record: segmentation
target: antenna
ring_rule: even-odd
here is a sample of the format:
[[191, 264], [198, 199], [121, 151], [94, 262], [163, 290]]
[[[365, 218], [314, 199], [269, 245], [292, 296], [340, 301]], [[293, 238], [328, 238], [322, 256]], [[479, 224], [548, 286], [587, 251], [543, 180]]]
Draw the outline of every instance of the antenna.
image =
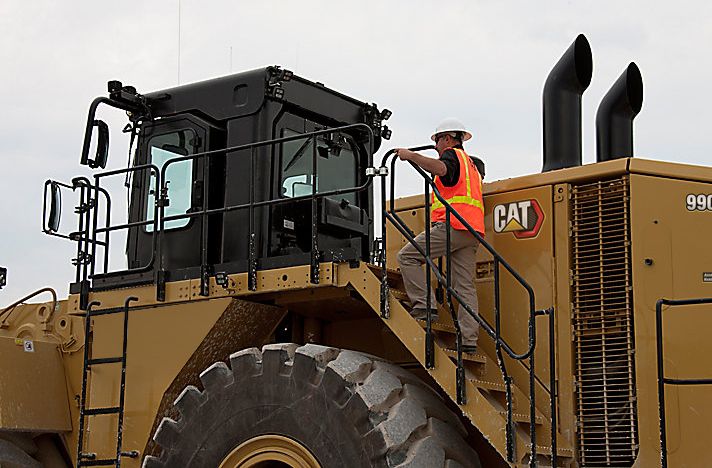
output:
[[181, 79], [180, 81], [181, 61], [181, 0], [178, 0], [178, 68], [177, 72], [178, 78], [178, 85], [180, 85]]

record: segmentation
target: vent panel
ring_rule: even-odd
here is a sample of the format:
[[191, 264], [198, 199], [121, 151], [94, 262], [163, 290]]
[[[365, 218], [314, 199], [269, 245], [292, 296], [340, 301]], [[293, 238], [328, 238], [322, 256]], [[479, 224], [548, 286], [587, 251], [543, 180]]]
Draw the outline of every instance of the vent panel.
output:
[[627, 177], [572, 187], [572, 285], [577, 411], [579, 462], [582, 467], [631, 467], [638, 451], [637, 414], [635, 397], [633, 328], [629, 224], [629, 187]]

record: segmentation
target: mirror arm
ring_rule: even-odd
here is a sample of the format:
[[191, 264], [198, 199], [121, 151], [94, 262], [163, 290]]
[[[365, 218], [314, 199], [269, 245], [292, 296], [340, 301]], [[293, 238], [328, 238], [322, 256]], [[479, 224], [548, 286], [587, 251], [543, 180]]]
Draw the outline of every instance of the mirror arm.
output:
[[97, 97], [91, 104], [89, 109], [85, 131], [84, 139], [80, 164], [85, 165], [90, 165], [89, 155], [91, 143], [91, 138], [96, 119], [96, 112], [99, 105], [104, 104], [119, 109], [130, 112], [137, 115], [143, 115], [146, 111], [139, 106], [122, 101], [118, 101], [105, 97]]

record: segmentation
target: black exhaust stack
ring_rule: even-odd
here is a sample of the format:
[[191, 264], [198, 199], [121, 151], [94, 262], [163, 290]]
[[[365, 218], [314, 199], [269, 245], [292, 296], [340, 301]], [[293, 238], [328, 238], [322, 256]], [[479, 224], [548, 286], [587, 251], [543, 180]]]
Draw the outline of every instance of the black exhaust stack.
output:
[[581, 99], [583, 93], [590, 84], [593, 68], [591, 48], [584, 35], [580, 34], [556, 64], [549, 74], [544, 87], [543, 102], [544, 136], [543, 134], [544, 159], [543, 172], [553, 170], [582, 165]]
[[601, 101], [596, 116], [597, 162], [607, 161], [622, 158], [633, 157], [634, 153], [633, 142], [633, 120], [642, 108], [643, 96], [643, 85], [641, 73], [635, 63], [631, 62]]

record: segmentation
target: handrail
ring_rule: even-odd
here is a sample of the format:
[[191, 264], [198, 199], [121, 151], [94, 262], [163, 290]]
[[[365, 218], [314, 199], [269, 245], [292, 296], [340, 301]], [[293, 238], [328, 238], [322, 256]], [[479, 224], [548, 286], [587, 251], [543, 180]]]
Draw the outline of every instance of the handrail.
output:
[[[514, 460], [514, 431], [512, 413], [512, 396], [511, 389], [512, 379], [508, 374], [502, 354], [502, 349], [512, 358], [519, 361], [529, 359], [530, 426], [531, 449], [530, 464], [534, 466], [536, 455], [535, 393], [534, 352], [536, 345], [536, 316], [549, 315], [550, 340], [549, 344], [550, 362], [550, 389], [547, 390], [550, 396], [552, 423], [552, 461], [555, 467], [557, 460], [555, 386], [555, 361], [553, 340], [554, 312], [553, 307], [543, 311], [536, 311], [534, 291], [524, 278], [509, 265], [506, 261], [442, 196], [434, 182], [422, 168], [410, 161], [411, 166], [422, 176], [425, 182], [425, 250], [415, 242], [414, 234], [395, 211], [395, 164], [398, 159], [394, 157], [391, 161], [390, 182], [390, 212], [387, 210], [385, 180], [381, 185], [383, 217], [382, 222], [382, 243], [386, 245], [386, 222], [390, 221], [394, 226], [423, 257], [426, 264], [426, 284], [430, 285], [430, 271], [434, 273], [439, 285], [444, 286], [447, 293], [448, 304], [456, 331], [457, 355], [457, 404], [465, 404], [464, 385], [464, 369], [462, 361], [462, 341], [461, 330], [452, 301], [453, 296], [472, 318], [476, 320], [495, 341], [498, 364], [502, 373], [506, 385], [507, 407], [507, 425], [506, 430], [507, 458], [510, 462]], [[471, 308], [452, 287], [450, 273], [450, 237], [451, 215], [455, 217], [485, 248], [494, 257], [495, 309], [495, 329], [484, 319], [474, 312]], [[528, 348], [524, 353], [516, 353], [501, 336], [499, 280], [499, 268], [501, 264], [526, 291], [529, 297]], [[446, 210], [446, 254], [447, 268], [445, 278], [440, 267], [436, 265], [430, 255], [430, 189]], [[427, 294], [426, 335], [426, 367], [433, 367], [432, 336], [430, 304], [430, 294]], [[385, 319], [389, 316], [386, 255], [381, 258], [383, 274], [381, 289], [381, 312]], [[389, 158], [395, 154], [395, 149], [391, 149], [383, 156], [379, 175], [388, 176], [387, 163]], [[409, 148], [412, 151], [435, 149], [432, 145]]]
[[91, 145], [91, 137], [92, 135], [96, 112], [100, 104], [104, 104], [118, 109], [137, 114], [141, 114], [143, 109], [140, 106], [131, 104], [126, 102], [121, 102], [102, 96], [94, 99], [90, 105], [86, 123], [85, 132], [80, 163], [86, 166], [89, 162], [89, 152]]
[[[81, 188], [81, 206], [86, 207], [79, 211], [79, 235], [73, 239], [78, 241], [78, 256], [82, 261], [77, 263], [77, 282], [82, 284], [83, 309], [87, 306], [88, 279], [95, 274], [95, 257], [97, 244], [104, 247], [104, 273], [108, 273], [108, 252], [109, 236], [111, 232], [148, 225], [153, 225], [152, 239], [153, 247], [151, 257], [147, 265], [131, 268], [126, 272], [144, 272], [156, 268], [157, 298], [163, 297], [161, 291], [165, 281], [163, 266], [164, 259], [160, 254], [165, 234], [165, 223], [169, 221], [199, 217], [203, 219], [200, 247], [201, 251], [201, 295], [208, 295], [208, 266], [207, 250], [208, 230], [207, 217], [211, 215], [246, 209], [250, 211], [250, 250], [248, 287], [253, 291], [256, 287], [256, 273], [257, 263], [254, 233], [255, 208], [312, 200], [312, 247], [311, 276], [312, 282], [318, 283], [319, 254], [316, 242], [317, 201], [327, 197], [364, 191], [371, 185], [374, 174], [370, 172], [373, 168], [374, 136], [372, 128], [362, 122], [339, 127], [327, 128], [312, 132], [233, 146], [172, 158], [166, 161], [162, 168], [150, 163], [120, 169], [105, 171], [95, 174], [93, 184], [85, 177], [75, 179], [75, 188]], [[203, 201], [201, 207], [184, 214], [165, 215], [165, 207], [168, 202], [169, 189], [166, 178], [166, 173], [170, 165], [200, 158], [205, 160], [218, 155], [235, 156], [240, 150], [250, 150], [254, 167], [255, 148], [276, 145], [295, 140], [315, 140], [312, 156], [312, 194], [302, 196], [255, 201], [253, 189], [248, 203], [213, 208], [209, 208], [207, 182], [203, 184]], [[366, 169], [363, 183], [353, 187], [317, 192], [317, 161], [316, 140], [319, 135], [345, 133], [352, 135], [366, 135], [359, 148], [364, 148], [366, 155], [365, 168], [359, 164], [360, 169]], [[111, 197], [100, 185], [101, 178], [145, 170], [150, 170], [156, 177], [154, 215], [152, 220], [127, 222], [119, 225], [111, 225], [110, 220]], [[106, 195], [107, 212], [104, 226], [98, 226], [99, 191]], [[256, 175], [251, 171], [252, 187]], [[104, 242], [98, 239], [99, 234], [104, 234]], [[207, 163], [202, 170], [207, 171]]]
[[[156, 181], [156, 192], [155, 199], [158, 200], [158, 191], [162, 178], [160, 170], [155, 164], [149, 163], [139, 165], [102, 172], [94, 175], [94, 185], [90, 185], [95, 191], [104, 193], [107, 200], [106, 215], [105, 223], [104, 227], [97, 227], [99, 202], [97, 195], [96, 207], [97, 211], [94, 216], [93, 223], [93, 255], [95, 251], [96, 239], [98, 234], [104, 233], [105, 237], [104, 256], [104, 263], [103, 274], [109, 273], [109, 237], [111, 232], [134, 227], [153, 225], [152, 238], [153, 247], [150, 258], [145, 265], [131, 268], [127, 271], [134, 272], [140, 272], [149, 270], [155, 261], [157, 236], [155, 235], [158, 226], [157, 209], [154, 205], [154, 213], [152, 219], [143, 221], [129, 222], [111, 227], [110, 219], [111, 209], [111, 197], [107, 190], [100, 186], [100, 179], [116, 175], [136, 173], [147, 170], [151, 173], [155, 173]], [[94, 263], [91, 264], [91, 276], [95, 275]]]
[[[485, 249], [523, 286], [529, 295], [530, 319], [533, 319], [535, 311], [535, 296], [532, 288], [521, 275], [512, 268], [509, 264], [484, 238], [481, 234], [473, 229], [469, 224], [442, 196], [439, 192], [434, 182], [425, 172], [422, 168], [411, 162], [410, 164], [414, 167], [419, 174], [424, 178], [436, 197], [444, 206], [447, 212], [455, 216], [472, 235], [474, 235]], [[523, 353], [518, 354], [503, 340], [503, 348], [508, 355], [514, 359], [520, 360], [525, 359], [531, 356], [536, 344], [536, 336], [531, 329], [529, 332], [534, 341], [530, 343], [528, 349]], [[489, 335], [493, 338], [495, 337], [495, 332], [486, 320], [474, 314], [471, 308], [466, 305], [466, 309], [485, 329]], [[394, 198], [392, 195], [390, 202], [393, 219], [397, 220], [404, 226], [406, 226], [402, 219], [395, 213]], [[435, 148], [432, 146], [421, 146], [410, 149], [416, 151]], [[391, 193], [393, 194], [395, 176], [391, 175]], [[389, 150], [384, 157], [384, 161], [393, 154], [395, 150]], [[431, 260], [427, 263], [435, 270], [437, 269]], [[461, 298], [455, 292], [455, 296], [462, 305]], [[396, 160], [392, 159], [392, 169]]]
[[58, 299], [56, 291], [52, 288], [46, 287], [35, 291], [16, 301], [10, 305], [0, 310], [0, 317], [5, 315], [0, 324], [0, 328], [5, 328], [7, 321], [14, 310], [20, 305], [42, 293], [49, 292], [52, 297], [52, 305], [50, 310], [46, 317], [43, 319], [42, 323], [48, 323], [55, 311]]
[[671, 306], [702, 305], [712, 304], [712, 298], [683, 299], [679, 300], [661, 298], [656, 303], [656, 346], [657, 368], [658, 395], [661, 455], [661, 468], [667, 468], [668, 464], [667, 455], [667, 440], [666, 425], [665, 402], [665, 385], [712, 385], [712, 378], [682, 379], [674, 378], [668, 378], [664, 376], [664, 368], [662, 306], [667, 305]]
[[[209, 209], [208, 200], [204, 197], [202, 209], [189, 213], [165, 217], [164, 203], [160, 203], [159, 210], [158, 249], [162, 247], [166, 221], [200, 216], [204, 219], [201, 235], [201, 270], [205, 270], [207, 263], [207, 225], [205, 221], [208, 215], [243, 209], [249, 209], [250, 232], [248, 270], [248, 289], [256, 290], [256, 275], [257, 263], [254, 227], [255, 207], [271, 206], [289, 202], [293, 203], [310, 199], [312, 206], [312, 237], [310, 281], [318, 284], [319, 276], [319, 268], [316, 227], [317, 215], [317, 201], [326, 197], [341, 194], [362, 192], [372, 183], [372, 177], [366, 176], [364, 182], [358, 186], [317, 193], [317, 161], [316, 138], [320, 135], [358, 130], [364, 131], [368, 137], [367, 160], [367, 168], [373, 165], [373, 130], [366, 124], [358, 123], [334, 128], [328, 128], [312, 132], [235, 146], [218, 150], [214, 150], [168, 159], [161, 169], [161, 178], [164, 182], [161, 191], [162, 199], [167, 193], [166, 172], [170, 165], [199, 158], [205, 158], [229, 152], [234, 153], [243, 150], [250, 150], [251, 168], [254, 168], [255, 158], [255, 149], [265, 146], [271, 146], [291, 141], [306, 139], [315, 139], [312, 154], [312, 190], [309, 195], [287, 198], [279, 198], [255, 202], [254, 191], [255, 170], [250, 170], [250, 202], [240, 205]], [[207, 295], [207, 280], [205, 271], [201, 271], [201, 295]], [[162, 271], [163, 255], [158, 255], [158, 271]]]
[[[210, 157], [229, 152], [233, 152], [265, 146], [279, 144], [296, 140], [312, 138], [320, 135], [351, 130], [362, 129], [366, 131], [369, 136], [373, 136], [373, 130], [367, 124], [361, 123], [356, 123], [338, 127], [330, 127], [325, 129], [284, 137], [243, 144], [214, 150], [210, 150], [193, 154], [169, 159], [164, 166], [169, 162], [174, 163], [206, 156]], [[372, 152], [370, 152], [369, 157], [372, 163]]]

